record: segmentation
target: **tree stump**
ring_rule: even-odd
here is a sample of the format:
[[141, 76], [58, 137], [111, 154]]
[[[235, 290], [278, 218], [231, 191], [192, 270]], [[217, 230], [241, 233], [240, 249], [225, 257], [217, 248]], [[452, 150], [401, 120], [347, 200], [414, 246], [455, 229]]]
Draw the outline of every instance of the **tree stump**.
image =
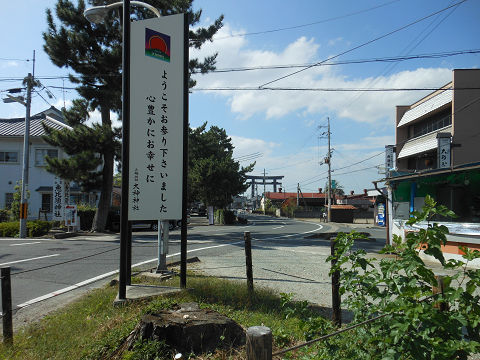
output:
[[161, 341], [163, 340], [170, 346], [178, 352], [200, 354], [202, 353], [213, 352], [217, 349], [228, 348], [245, 344], [245, 332], [243, 328], [231, 319], [212, 310], [206, 309], [199, 309], [198, 304], [194, 303], [180, 304], [180, 309], [172, 310], [164, 310], [154, 314], [150, 314], [143, 316], [137, 336], [141, 339], [145, 339]]

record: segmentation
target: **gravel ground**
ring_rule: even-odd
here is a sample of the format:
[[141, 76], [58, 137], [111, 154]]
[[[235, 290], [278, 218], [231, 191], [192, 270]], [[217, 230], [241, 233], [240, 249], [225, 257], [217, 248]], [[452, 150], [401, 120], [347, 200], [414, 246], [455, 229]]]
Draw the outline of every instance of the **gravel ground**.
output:
[[[252, 241], [252, 254], [254, 286], [263, 286], [275, 289], [281, 292], [295, 294], [294, 298], [298, 300], [305, 300], [323, 306], [331, 307], [331, 283], [328, 275], [329, 265], [325, 262], [330, 250], [325, 247], [271, 245], [258, 247]], [[243, 248], [233, 250], [227, 255], [221, 257], [215, 256], [199, 256], [200, 261], [190, 265], [190, 269], [199, 271], [203, 273], [227, 279], [246, 280], [245, 253]]]

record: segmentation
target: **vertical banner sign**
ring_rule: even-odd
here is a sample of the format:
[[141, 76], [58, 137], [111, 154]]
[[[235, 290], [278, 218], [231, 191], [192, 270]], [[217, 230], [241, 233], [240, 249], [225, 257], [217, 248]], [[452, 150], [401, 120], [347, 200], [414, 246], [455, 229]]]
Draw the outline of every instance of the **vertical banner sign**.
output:
[[133, 22], [131, 26], [130, 84], [131, 94], [130, 110], [129, 187], [129, 220], [157, 220], [180, 219], [182, 215], [183, 136], [184, 88], [184, 14]]
[[385, 166], [387, 174], [394, 168], [394, 146], [392, 145], [388, 145], [386, 146], [385, 147]]
[[60, 177], [54, 176], [53, 193], [53, 220], [63, 221], [64, 217], [64, 182]]
[[437, 155], [438, 157], [438, 168], [450, 168], [451, 163], [450, 158], [451, 160], [451, 153], [450, 155], [451, 146], [450, 141], [451, 143], [451, 136], [438, 136], [442, 134], [437, 134], [438, 138], [437, 137], [438, 143]]
[[70, 183], [66, 181], [64, 181], [64, 201], [65, 205], [69, 205], [70, 203]]

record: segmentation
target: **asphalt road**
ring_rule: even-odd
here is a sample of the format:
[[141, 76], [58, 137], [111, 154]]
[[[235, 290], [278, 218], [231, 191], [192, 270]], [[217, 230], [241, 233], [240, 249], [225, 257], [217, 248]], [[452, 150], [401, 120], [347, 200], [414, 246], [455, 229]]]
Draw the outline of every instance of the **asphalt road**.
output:
[[[256, 216], [255, 220], [256, 226], [252, 228], [252, 254], [254, 285], [272, 288], [284, 293], [292, 293], [295, 300], [306, 300], [325, 308], [328, 313], [331, 303], [331, 279], [329, 275], [330, 265], [326, 260], [331, 251], [329, 237], [321, 238], [316, 237], [315, 233], [336, 232], [349, 232], [354, 229], [358, 231], [369, 233], [370, 241], [357, 241], [353, 248], [362, 248], [372, 255], [376, 254], [384, 247], [386, 239], [386, 229], [364, 224], [328, 224], [315, 222], [311, 223], [300, 222], [288, 219], [273, 219]], [[245, 257], [243, 246], [236, 249], [232, 249], [221, 257], [216, 257], [206, 253], [199, 255], [200, 262], [193, 264], [193, 268], [202, 273], [232, 280], [246, 280]], [[276, 229], [282, 226], [283, 234], [266, 235], [268, 231], [257, 232], [257, 229], [267, 228]]]
[[[119, 235], [91, 235], [64, 239], [22, 239], [0, 238], [0, 267], [10, 266], [12, 275], [12, 295], [14, 308], [21, 309], [16, 313], [22, 321], [27, 321], [48, 311], [63, 304], [91, 287], [98, 286], [100, 281], [114, 277], [119, 266]], [[350, 231], [349, 227], [313, 222], [307, 222], [258, 216], [249, 216], [249, 224], [237, 226], [206, 226], [193, 217], [188, 228], [188, 257], [198, 256], [202, 261], [199, 265], [207, 272], [214, 273], [218, 270], [225, 276], [222, 264], [227, 264], [235, 257], [238, 261], [237, 267], [244, 267], [243, 233], [250, 230], [254, 254], [263, 253], [268, 256], [268, 276], [264, 276], [266, 283], [273, 273], [286, 273], [288, 279], [291, 271], [284, 265], [292, 260], [298, 266], [304, 261], [289, 255], [302, 250], [299, 254], [329, 251], [329, 241], [319, 239], [309, 239], [305, 237], [315, 233], [329, 231]], [[133, 232], [132, 264], [149, 268], [156, 266], [157, 250], [157, 234], [153, 232]], [[180, 230], [175, 230], [170, 233], [169, 249], [169, 261], [179, 260], [180, 244]], [[361, 244], [366, 250], [375, 252], [383, 246], [385, 234], [384, 229], [369, 229], [372, 234], [378, 241]], [[255, 254], [254, 259], [254, 274], [259, 272]], [[280, 248], [282, 252], [272, 255], [271, 250]], [[238, 276], [240, 270], [230, 266]], [[282, 283], [277, 278], [274, 283]]]

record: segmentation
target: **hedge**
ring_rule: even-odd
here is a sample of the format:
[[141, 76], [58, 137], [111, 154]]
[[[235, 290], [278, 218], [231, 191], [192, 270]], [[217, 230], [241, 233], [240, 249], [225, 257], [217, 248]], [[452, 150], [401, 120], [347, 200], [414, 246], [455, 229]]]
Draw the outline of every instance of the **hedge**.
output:
[[[28, 237], [39, 237], [48, 234], [48, 233], [52, 227], [52, 222], [39, 220], [33, 221], [27, 221], [27, 231]], [[0, 235], [3, 237], [19, 237], [19, 221], [15, 221], [13, 222], [6, 222], [0, 223]]]

